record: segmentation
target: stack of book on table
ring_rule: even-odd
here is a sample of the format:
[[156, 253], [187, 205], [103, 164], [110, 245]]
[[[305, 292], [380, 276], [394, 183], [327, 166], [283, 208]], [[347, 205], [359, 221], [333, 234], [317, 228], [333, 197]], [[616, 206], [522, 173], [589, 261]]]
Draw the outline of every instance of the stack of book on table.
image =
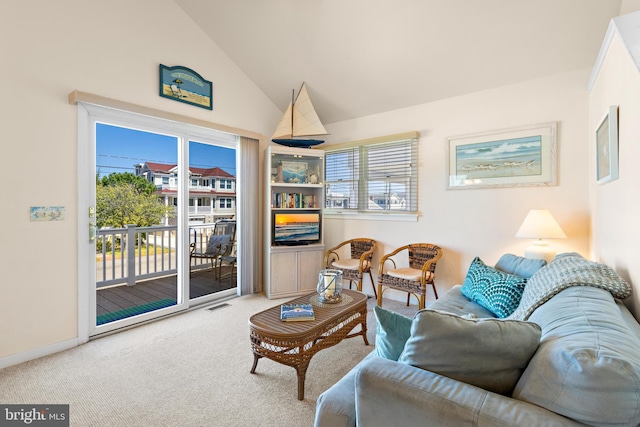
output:
[[310, 304], [281, 304], [281, 321], [302, 321], [315, 320], [313, 306]]

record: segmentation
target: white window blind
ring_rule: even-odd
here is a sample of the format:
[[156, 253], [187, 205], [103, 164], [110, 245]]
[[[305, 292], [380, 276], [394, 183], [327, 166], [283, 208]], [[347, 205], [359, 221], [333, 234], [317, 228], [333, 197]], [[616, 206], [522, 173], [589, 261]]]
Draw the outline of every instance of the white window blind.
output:
[[417, 173], [418, 155], [417, 148], [418, 132], [396, 135], [334, 146], [325, 150], [325, 169], [326, 209], [333, 212], [354, 211], [372, 213], [416, 213], [418, 209], [417, 190]]

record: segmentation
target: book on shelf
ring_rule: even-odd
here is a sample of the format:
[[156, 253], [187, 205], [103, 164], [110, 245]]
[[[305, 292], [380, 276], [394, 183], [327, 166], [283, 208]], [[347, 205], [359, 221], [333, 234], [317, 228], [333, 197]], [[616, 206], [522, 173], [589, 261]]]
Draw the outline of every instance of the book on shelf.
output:
[[315, 195], [299, 193], [286, 193], [272, 192], [272, 200], [271, 204], [272, 208], [316, 208], [316, 197]]
[[310, 304], [281, 304], [281, 321], [302, 321], [315, 320], [313, 306]]

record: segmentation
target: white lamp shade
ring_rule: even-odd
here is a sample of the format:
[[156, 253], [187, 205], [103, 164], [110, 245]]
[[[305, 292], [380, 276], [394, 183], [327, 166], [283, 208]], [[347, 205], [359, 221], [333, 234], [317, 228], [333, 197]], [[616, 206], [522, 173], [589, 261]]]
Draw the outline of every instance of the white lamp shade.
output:
[[527, 215], [517, 232], [515, 237], [522, 238], [548, 239], [561, 238], [566, 238], [567, 236], [549, 211], [550, 210], [531, 210]]

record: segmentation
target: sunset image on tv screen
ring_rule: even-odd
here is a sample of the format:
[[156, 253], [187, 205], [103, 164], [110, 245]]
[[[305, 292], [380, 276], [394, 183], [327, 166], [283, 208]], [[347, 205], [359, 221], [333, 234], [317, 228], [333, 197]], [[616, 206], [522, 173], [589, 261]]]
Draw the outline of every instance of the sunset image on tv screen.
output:
[[320, 223], [318, 213], [277, 213], [274, 219], [274, 239], [275, 243], [282, 242], [311, 241], [319, 239]]

